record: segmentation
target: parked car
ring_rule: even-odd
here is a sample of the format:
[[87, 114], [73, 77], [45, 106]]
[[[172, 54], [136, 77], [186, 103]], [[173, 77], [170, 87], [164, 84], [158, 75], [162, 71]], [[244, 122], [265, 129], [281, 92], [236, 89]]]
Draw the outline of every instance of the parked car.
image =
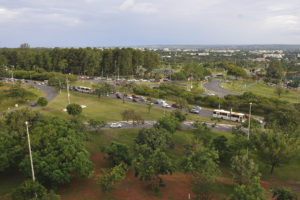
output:
[[112, 128], [121, 128], [122, 126], [122, 124], [120, 123], [111, 123], [110, 126]]
[[165, 103], [163, 103], [162, 106], [164, 108], [171, 108], [171, 106], [169, 104]]
[[138, 99], [136, 98], [132, 98], [133, 103], [134, 102], [138, 102]]
[[195, 114], [199, 114], [200, 112], [200, 111], [196, 109], [192, 109], [190, 112]]
[[199, 111], [203, 109], [199, 106], [194, 106], [193, 109], [199, 110]]
[[158, 100], [154, 103], [157, 104], [162, 104], [167, 103], [163, 100]]
[[180, 105], [176, 104], [172, 104], [172, 107], [175, 108], [180, 108]]
[[143, 102], [145, 101], [145, 98], [142, 96], [141, 97], [140, 95], [139, 100]]
[[38, 105], [37, 102], [33, 102], [31, 105], [31, 107], [36, 107]]
[[120, 93], [116, 93], [116, 98], [121, 99], [121, 94]]
[[132, 96], [127, 96], [127, 98], [132, 100], [133, 99]]
[[132, 93], [132, 98], [139, 98], [137, 95], [133, 94]]

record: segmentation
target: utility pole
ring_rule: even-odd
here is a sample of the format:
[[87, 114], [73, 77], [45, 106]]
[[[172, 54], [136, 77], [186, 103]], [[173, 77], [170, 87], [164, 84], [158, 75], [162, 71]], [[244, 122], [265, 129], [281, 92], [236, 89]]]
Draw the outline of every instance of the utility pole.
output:
[[10, 66], [12, 67], [12, 82], [14, 85], [14, 79], [13, 75], [14, 65]]
[[32, 176], [32, 180], [35, 181], [35, 177], [33, 163], [31, 149], [30, 139], [28, 125], [28, 121], [25, 121], [26, 129], [27, 133], [28, 143], [29, 153], [31, 166]]
[[[249, 119], [248, 126], [248, 131], [247, 138], [249, 142], [250, 132], [251, 118], [251, 108], [252, 102], [250, 102], [249, 105], [250, 105], [249, 112], [249, 117], [248, 121]], [[247, 146], [247, 158], [248, 156], [248, 144]]]
[[68, 104], [70, 104], [70, 97], [69, 88], [69, 84], [68, 77], [66, 77], [67, 90]]

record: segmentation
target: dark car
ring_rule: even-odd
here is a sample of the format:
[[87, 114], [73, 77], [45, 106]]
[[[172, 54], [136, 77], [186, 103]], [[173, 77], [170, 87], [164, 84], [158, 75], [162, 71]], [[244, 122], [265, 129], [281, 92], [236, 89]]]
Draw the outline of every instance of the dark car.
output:
[[170, 105], [174, 108], [180, 108], [180, 105], [176, 104], [175, 104]]
[[36, 107], [38, 105], [37, 102], [33, 102], [31, 105], [31, 107]]
[[116, 98], [121, 99], [121, 95], [118, 93], [116, 93]]
[[138, 99], [137, 98], [133, 98], [132, 101], [134, 102], [138, 102]]

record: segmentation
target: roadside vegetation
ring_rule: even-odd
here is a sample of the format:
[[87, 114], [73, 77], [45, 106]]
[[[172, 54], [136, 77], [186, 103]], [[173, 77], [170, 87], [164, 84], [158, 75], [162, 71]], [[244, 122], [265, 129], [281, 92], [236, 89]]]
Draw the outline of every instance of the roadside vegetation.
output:
[[22, 106], [26, 104], [29, 104], [34, 101], [40, 96], [41, 96], [41, 91], [33, 87], [29, 87], [22, 85], [19, 83], [11, 84], [13, 83], [5, 83], [0, 81], [0, 111], [8, 111], [8, 109], [15, 109], [15, 105], [18, 104], [18, 106]]

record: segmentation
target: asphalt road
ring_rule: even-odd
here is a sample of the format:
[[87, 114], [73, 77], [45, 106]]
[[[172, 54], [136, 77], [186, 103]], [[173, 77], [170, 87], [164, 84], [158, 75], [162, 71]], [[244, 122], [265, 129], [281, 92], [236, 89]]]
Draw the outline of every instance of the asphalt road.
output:
[[58, 94], [56, 90], [54, 88], [47, 85], [42, 85], [34, 84], [34, 82], [33, 81], [29, 81], [26, 83], [24, 83], [25, 85], [34, 86], [43, 91], [46, 95], [45, 97], [48, 101], [49, 102], [55, 98]]
[[203, 87], [207, 89], [208, 90], [213, 91], [217, 96], [222, 97], [223, 97], [230, 94], [231, 95], [240, 95], [240, 94], [230, 91], [226, 90], [221, 87], [220, 86], [221, 83], [225, 81], [223, 79], [219, 79], [217, 80], [213, 80], [208, 82], [203, 85]]
[[[195, 114], [191, 113], [189, 114], [198, 115], [205, 117], [211, 118], [213, 113], [212, 112], [211, 110], [205, 109], [202, 108], [199, 113], [200, 114]], [[171, 110], [172, 111], [177, 109], [172, 107], [170, 108], [162, 108], [162, 105], [160, 104], [153, 104], [153, 106], [164, 109], [167, 111], [167, 110]], [[115, 99], [117, 98], [115, 94], [112, 94], [108, 96], [111, 98], [115, 98]], [[146, 105], [146, 102], [139, 101], [137, 102], [133, 102], [135, 103], [142, 104]], [[132, 100], [127, 98], [125, 98], [125, 101], [128, 102], [132, 102]], [[169, 104], [170, 106], [171, 104], [172, 103], [165, 102]], [[121, 102], [124, 100], [120, 99]]]
[[[157, 122], [155, 121], [145, 121], [144, 124], [133, 125], [131, 121], [127, 122], [128, 121], [120, 121], [118, 122], [112, 122], [108, 123], [105, 127], [92, 128], [88, 128], [91, 130], [108, 129], [124, 129], [141, 128], [151, 128]], [[232, 128], [236, 126], [235, 125], [225, 124], [220, 124], [206, 123], [212, 130], [217, 131], [228, 132], [232, 132]], [[183, 121], [181, 128], [184, 129], [192, 129], [194, 128], [193, 123], [194, 125], [194, 121], [185, 121], [184, 123]], [[119, 123], [121, 124], [121, 128], [112, 128], [110, 127], [111, 123]]]

